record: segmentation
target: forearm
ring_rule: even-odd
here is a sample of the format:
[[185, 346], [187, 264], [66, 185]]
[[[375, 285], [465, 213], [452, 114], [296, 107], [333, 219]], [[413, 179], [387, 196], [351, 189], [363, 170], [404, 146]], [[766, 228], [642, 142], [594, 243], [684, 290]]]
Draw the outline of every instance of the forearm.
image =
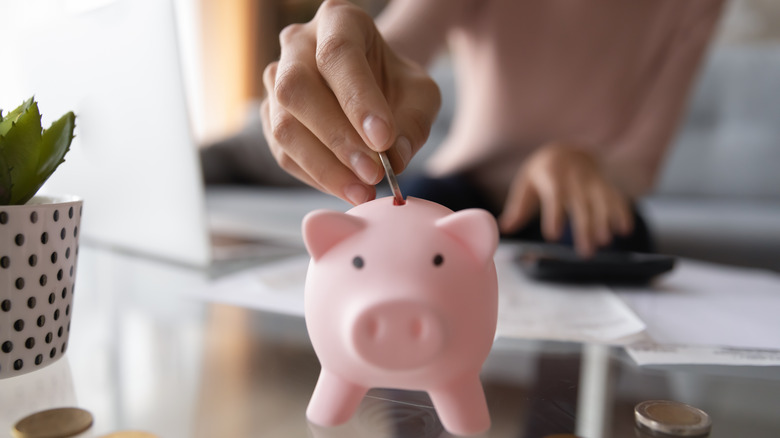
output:
[[466, 0], [393, 0], [376, 20], [378, 29], [389, 46], [399, 54], [425, 67], [429, 66], [436, 56], [446, 45], [447, 32], [459, 19], [465, 9]]
[[[655, 79], [644, 91], [644, 96], [636, 106], [623, 132], [600, 158], [605, 174], [628, 195], [634, 198], [644, 195], [652, 190], [668, 150], [673, 141], [686, 109], [686, 103], [722, 7], [722, 2], [713, 2], [711, 7], [703, 14], [696, 7], [682, 12], [688, 15], [678, 30], [679, 34], [675, 39], [675, 44], [666, 57], [653, 66]], [[694, 16], [691, 11], [698, 12]]]

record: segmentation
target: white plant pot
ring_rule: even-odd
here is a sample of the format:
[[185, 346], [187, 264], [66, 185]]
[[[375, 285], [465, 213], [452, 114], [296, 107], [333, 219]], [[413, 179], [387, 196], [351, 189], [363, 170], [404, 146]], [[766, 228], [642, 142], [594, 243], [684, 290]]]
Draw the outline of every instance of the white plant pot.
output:
[[73, 309], [72, 303], [77, 264], [79, 230], [83, 200], [72, 196], [36, 196], [25, 205], [11, 206], [0, 206], [0, 379], [21, 375], [41, 368], [56, 361], [66, 352]]

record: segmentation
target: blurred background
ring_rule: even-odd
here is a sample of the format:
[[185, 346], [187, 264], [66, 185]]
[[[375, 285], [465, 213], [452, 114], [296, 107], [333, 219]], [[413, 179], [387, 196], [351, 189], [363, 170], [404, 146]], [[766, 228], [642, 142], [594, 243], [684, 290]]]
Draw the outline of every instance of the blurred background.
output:
[[[201, 115], [194, 120], [198, 137], [206, 144], [230, 135], [243, 128], [254, 117], [258, 102], [263, 96], [262, 72], [266, 65], [279, 58], [279, 33], [287, 24], [307, 22], [313, 17], [322, 1], [318, 0], [175, 0], [181, 26], [182, 50], [189, 68], [184, 69], [196, 76], [192, 80], [190, 95], [201, 95], [192, 99], [193, 105], [201, 105], [192, 112]], [[388, 0], [354, 0], [357, 4], [375, 16], [384, 8]]]
[[[730, 0], [690, 100], [687, 114], [680, 128], [654, 193], [640, 204], [651, 222], [661, 252], [744, 266], [753, 266], [780, 270], [780, 172], [776, 171], [780, 161], [780, 2], [773, 0]], [[309, 21], [321, 1], [287, 0], [242, 0], [231, 2], [201, 0], [199, 4], [204, 45], [205, 117], [201, 122], [203, 145], [243, 132], [203, 154], [207, 182], [219, 183], [295, 184], [275, 167], [258, 164], [271, 160], [262, 141], [256, 107], [263, 94], [261, 78], [263, 67], [278, 56], [278, 33], [288, 23]], [[452, 75], [446, 55], [432, 67], [432, 74], [442, 88], [444, 104], [427, 145], [412, 163], [409, 172], [419, 171], [423, 162], [447, 132], [454, 108]], [[381, 11], [385, 1], [356, 1], [374, 15]], [[236, 161], [235, 156], [256, 156], [252, 166]]]
[[[776, 171], [780, 158], [780, 3], [776, 0], [732, 0], [727, 3], [720, 25], [690, 98], [689, 105], [654, 192], [640, 203], [653, 229], [661, 252], [725, 263], [780, 270], [780, 172]], [[279, 56], [278, 32], [289, 23], [309, 21], [319, 7], [320, 0], [173, 0], [189, 122], [199, 149], [205, 180], [208, 185], [294, 186], [299, 183], [279, 169], [265, 145], [259, 123], [259, 103], [263, 97], [262, 74], [264, 67]], [[57, 14], [56, 10], [100, 11], [105, 6], [115, 4], [117, 0], [0, 0], [0, 29], [13, 29], [12, 24], [31, 20], [26, 15], [35, 15], [34, 21], [45, 24], [47, 15]], [[406, 172], [420, 171], [425, 160], [448, 131], [454, 108], [453, 79], [446, 53], [430, 68], [443, 93], [443, 106], [427, 144]], [[387, 0], [353, 0], [375, 16], [385, 5]], [[0, 68], [0, 83], [18, 81], [4, 69]], [[0, 96], [4, 105], [19, 103], [4, 96]], [[8, 44], [5, 50], [13, 53], [16, 44]], [[25, 36], [11, 34], [12, 41]]]
[[[322, 0], [236, 0], [227, 2], [215, 0], [175, 0], [182, 25], [183, 45], [191, 67], [190, 74], [197, 74], [199, 63], [203, 68], [199, 81], [210, 110], [206, 112], [210, 117], [199, 120], [197, 124], [203, 138], [208, 139], [227, 135], [242, 126], [246, 110], [251, 108], [263, 96], [262, 71], [267, 64], [279, 57], [278, 33], [288, 24], [306, 22], [314, 16]], [[714, 46], [716, 52], [722, 49], [764, 47], [780, 44], [780, 3], [773, 0], [729, 0]], [[388, 0], [352, 0], [375, 16], [383, 9]]]

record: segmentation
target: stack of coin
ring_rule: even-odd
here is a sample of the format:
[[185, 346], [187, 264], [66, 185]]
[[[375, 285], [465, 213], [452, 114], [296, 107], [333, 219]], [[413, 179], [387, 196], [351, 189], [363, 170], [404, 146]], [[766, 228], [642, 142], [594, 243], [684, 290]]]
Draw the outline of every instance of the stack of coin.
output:
[[100, 438], [159, 438], [158, 436], [147, 432], [139, 431], [119, 431], [121, 432], [116, 432], [105, 435]]
[[[11, 432], [14, 438], [69, 438], [81, 436], [93, 426], [93, 416], [88, 411], [78, 408], [69, 407], [46, 410], [30, 415], [18, 421]], [[147, 432], [133, 430], [114, 432], [100, 438], [160, 438], [155, 435]]]
[[635, 416], [637, 436], [641, 438], [650, 437], [708, 437], [712, 424], [710, 417], [706, 412], [694, 407], [680, 402], [664, 400], [650, 400], [638, 404], [635, 408]]
[[87, 411], [79, 408], [67, 407], [47, 410], [30, 415], [18, 421], [12, 430], [12, 436], [16, 438], [66, 438], [76, 436], [90, 429], [93, 423], [93, 416]]

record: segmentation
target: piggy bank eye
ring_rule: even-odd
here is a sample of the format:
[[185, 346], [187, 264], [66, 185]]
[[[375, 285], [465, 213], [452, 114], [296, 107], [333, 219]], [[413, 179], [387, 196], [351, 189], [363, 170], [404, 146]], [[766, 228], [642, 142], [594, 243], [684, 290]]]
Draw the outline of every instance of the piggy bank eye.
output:
[[437, 267], [442, 265], [444, 261], [444, 259], [442, 255], [440, 254], [436, 254], [433, 259], [433, 265]]
[[364, 261], [362, 257], [360, 256], [355, 256], [352, 261], [353, 266], [358, 269], [362, 269], [364, 266]]

